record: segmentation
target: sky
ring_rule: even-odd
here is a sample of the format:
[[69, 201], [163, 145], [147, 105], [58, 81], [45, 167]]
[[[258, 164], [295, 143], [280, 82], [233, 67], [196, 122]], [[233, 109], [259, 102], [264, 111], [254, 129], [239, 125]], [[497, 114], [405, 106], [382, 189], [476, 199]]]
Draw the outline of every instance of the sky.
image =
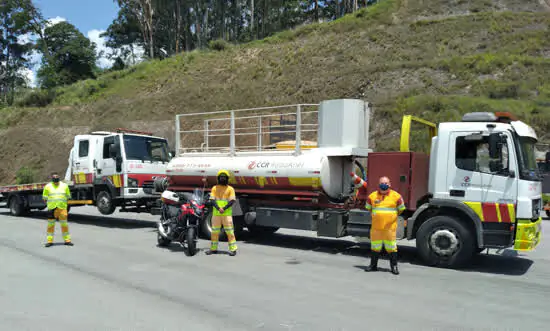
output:
[[[104, 39], [98, 36], [108, 28], [108, 27], [117, 16], [118, 10], [118, 6], [114, 0], [33, 0], [33, 2], [41, 11], [45, 19], [49, 19], [53, 24], [62, 21], [67, 21], [72, 24], [93, 42], [97, 45], [97, 51], [106, 50], [104, 43]], [[31, 57], [34, 64], [27, 74], [32, 86], [36, 86], [36, 71], [39, 67], [41, 57], [37, 52]], [[97, 63], [101, 68], [109, 67], [113, 63], [105, 58], [99, 58]]]

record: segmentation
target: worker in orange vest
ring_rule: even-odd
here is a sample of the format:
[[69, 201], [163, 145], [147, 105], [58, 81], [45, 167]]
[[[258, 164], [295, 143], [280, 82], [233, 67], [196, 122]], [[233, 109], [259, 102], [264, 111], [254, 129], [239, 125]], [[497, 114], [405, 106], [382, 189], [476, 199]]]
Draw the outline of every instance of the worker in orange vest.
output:
[[228, 184], [229, 178], [229, 172], [226, 170], [220, 170], [217, 175], [218, 184], [213, 187], [211, 191], [210, 199], [213, 200], [213, 208], [211, 240], [211, 245], [210, 250], [206, 252], [207, 255], [216, 254], [218, 250], [219, 234], [223, 225], [226, 234], [228, 239], [229, 253], [230, 256], [235, 256], [237, 253], [237, 246], [232, 217], [232, 206], [236, 200], [236, 196], [234, 188]]
[[396, 233], [398, 220], [398, 216], [405, 210], [405, 205], [401, 195], [392, 189], [390, 179], [384, 176], [379, 179], [379, 188], [368, 196], [365, 208], [371, 212], [371, 217], [372, 221], [370, 233], [371, 247], [372, 256], [370, 265], [365, 271], [377, 271], [377, 264], [380, 253], [383, 246], [390, 257], [391, 272], [397, 276], [399, 273], [397, 263], [397, 250]]

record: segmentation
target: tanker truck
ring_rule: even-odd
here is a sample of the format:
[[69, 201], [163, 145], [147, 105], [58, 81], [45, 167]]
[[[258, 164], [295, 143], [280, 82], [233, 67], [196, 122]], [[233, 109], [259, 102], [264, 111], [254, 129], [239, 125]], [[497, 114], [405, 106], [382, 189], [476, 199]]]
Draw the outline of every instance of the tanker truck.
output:
[[[375, 152], [369, 149], [370, 109], [366, 101], [351, 99], [324, 101], [317, 105], [294, 105], [293, 120], [275, 129], [265, 126], [266, 110], [273, 111], [274, 107], [195, 114], [176, 115], [176, 156], [167, 165], [166, 178], [155, 182], [158, 191], [192, 192], [197, 187], [211, 188], [216, 182], [216, 174], [221, 168], [230, 171], [230, 183], [236, 190], [237, 202], [232, 209], [236, 228], [245, 229], [254, 234], [270, 234], [281, 228], [314, 231], [320, 237], [369, 237], [371, 222], [370, 212], [346, 202], [352, 197], [357, 178], [352, 174], [356, 168], [362, 169], [361, 179], [368, 171], [367, 192], [375, 191], [379, 177], [387, 176], [391, 179], [393, 188], [403, 196], [407, 209], [398, 219], [397, 240], [415, 240], [418, 253], [426, 265], [455, 268], [466, 265], [474, 255], [488, 248], [511, 248], [522, 251], [534, 250], [541, 238], [541, 178], [538, 172], [534, 151], [537, 135], [531, 127], [506, 113], [468, 113], [459, 121], [433, 125], [429, 152], [408, 151], [411, 116], [404, 117], [401, 135], [401, 150], [394, 152]], [[294, 124], [293, 130], [285, 130], [293, 135], [297, 145], [292, 149], [263, 149], [270, 132]], [[310, 141], [312, 132], [317, 132], [317, 148], [301, 149], [303, 135]], [[201, 225], [203, 235], [209, 239], [211, 214], [207, 214]], [[317, 118], [317, 124], [307, 124], [302, 120], [313, 113]], [[220, 120], [223, 127], [213, 130], [211, 122]], [[304, 108], [313, 106], [319, 109], [306, 115]], [[192, 120], [193, 116], [203, 117], [204, 125]], [[223, 146], [216, 147], [212, 146], [214, 140]], [[204, 138], [191, 139], [194, 133]], [[239, 120], [245, 123], [239, 128], [236, 124]]]

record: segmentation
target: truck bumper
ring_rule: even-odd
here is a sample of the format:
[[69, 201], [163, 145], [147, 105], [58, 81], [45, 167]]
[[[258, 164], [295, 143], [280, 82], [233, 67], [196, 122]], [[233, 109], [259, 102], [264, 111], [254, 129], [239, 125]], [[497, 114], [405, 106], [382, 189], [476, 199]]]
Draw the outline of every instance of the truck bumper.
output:
[[542, 217], [540, 217], [535, 223], [530, 220], [517, 219], [516, 239], [514, 243], [514, 250], [523, 251], [530, 251], [534, 250], [539, 243], [541, 238], [542, 226]]
[[143, 188], [125, 188], [124, 191], [124, 198], [127, 199], [156, 199], [160, 198], [160, 194], [149, 194], [145, 192]]

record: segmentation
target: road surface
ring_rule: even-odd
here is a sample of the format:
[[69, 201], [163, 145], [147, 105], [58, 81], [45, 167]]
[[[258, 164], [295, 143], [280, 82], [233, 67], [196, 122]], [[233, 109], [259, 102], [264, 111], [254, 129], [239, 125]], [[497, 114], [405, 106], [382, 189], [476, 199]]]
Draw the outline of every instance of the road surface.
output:
[[[517, 256], [510, 250], [477, 257], [471, 269], [457, 271], [425, 267], [417, 262], [416, 251], [409, 242], [400, 246], [400, 276], [390, 274], [387, 258], [379, 262], [383, 272], [365, 273], [369, 252], [351, 240], [324, 240], [296, 231], [285, 231], [270, 238], [250, 240], [239, 238], [240, 252], [235, 258], [227, 255], [206, 256], [203, 252], [188, 258], [179, 246], [157, 248], [153, 216], [117, 213], [112, 217], [101, 217], [90, 206], [71, 210], [70, 227], [75, 247], [58, 246], [43, 248], [46, 226], [44, 213], [36, 212], [30, 217], [10, 217], [5, 209], [0, 209], [0, 318], [2, 329], [9, 330], [331, 330], [461, 330], [483, 329], [546, 330], [550, 327], [549, 243], [545, 240], [535, 252]], [[56, 241], [61, 242], [60, 227], [56, 226]], [[205, 250], [209, 242], [201, 240], [198, 247]], [[544, 221], [544, 231], [548, 233], [550, 222]], [[225, 241], [220, 248], [226, 249]]]

